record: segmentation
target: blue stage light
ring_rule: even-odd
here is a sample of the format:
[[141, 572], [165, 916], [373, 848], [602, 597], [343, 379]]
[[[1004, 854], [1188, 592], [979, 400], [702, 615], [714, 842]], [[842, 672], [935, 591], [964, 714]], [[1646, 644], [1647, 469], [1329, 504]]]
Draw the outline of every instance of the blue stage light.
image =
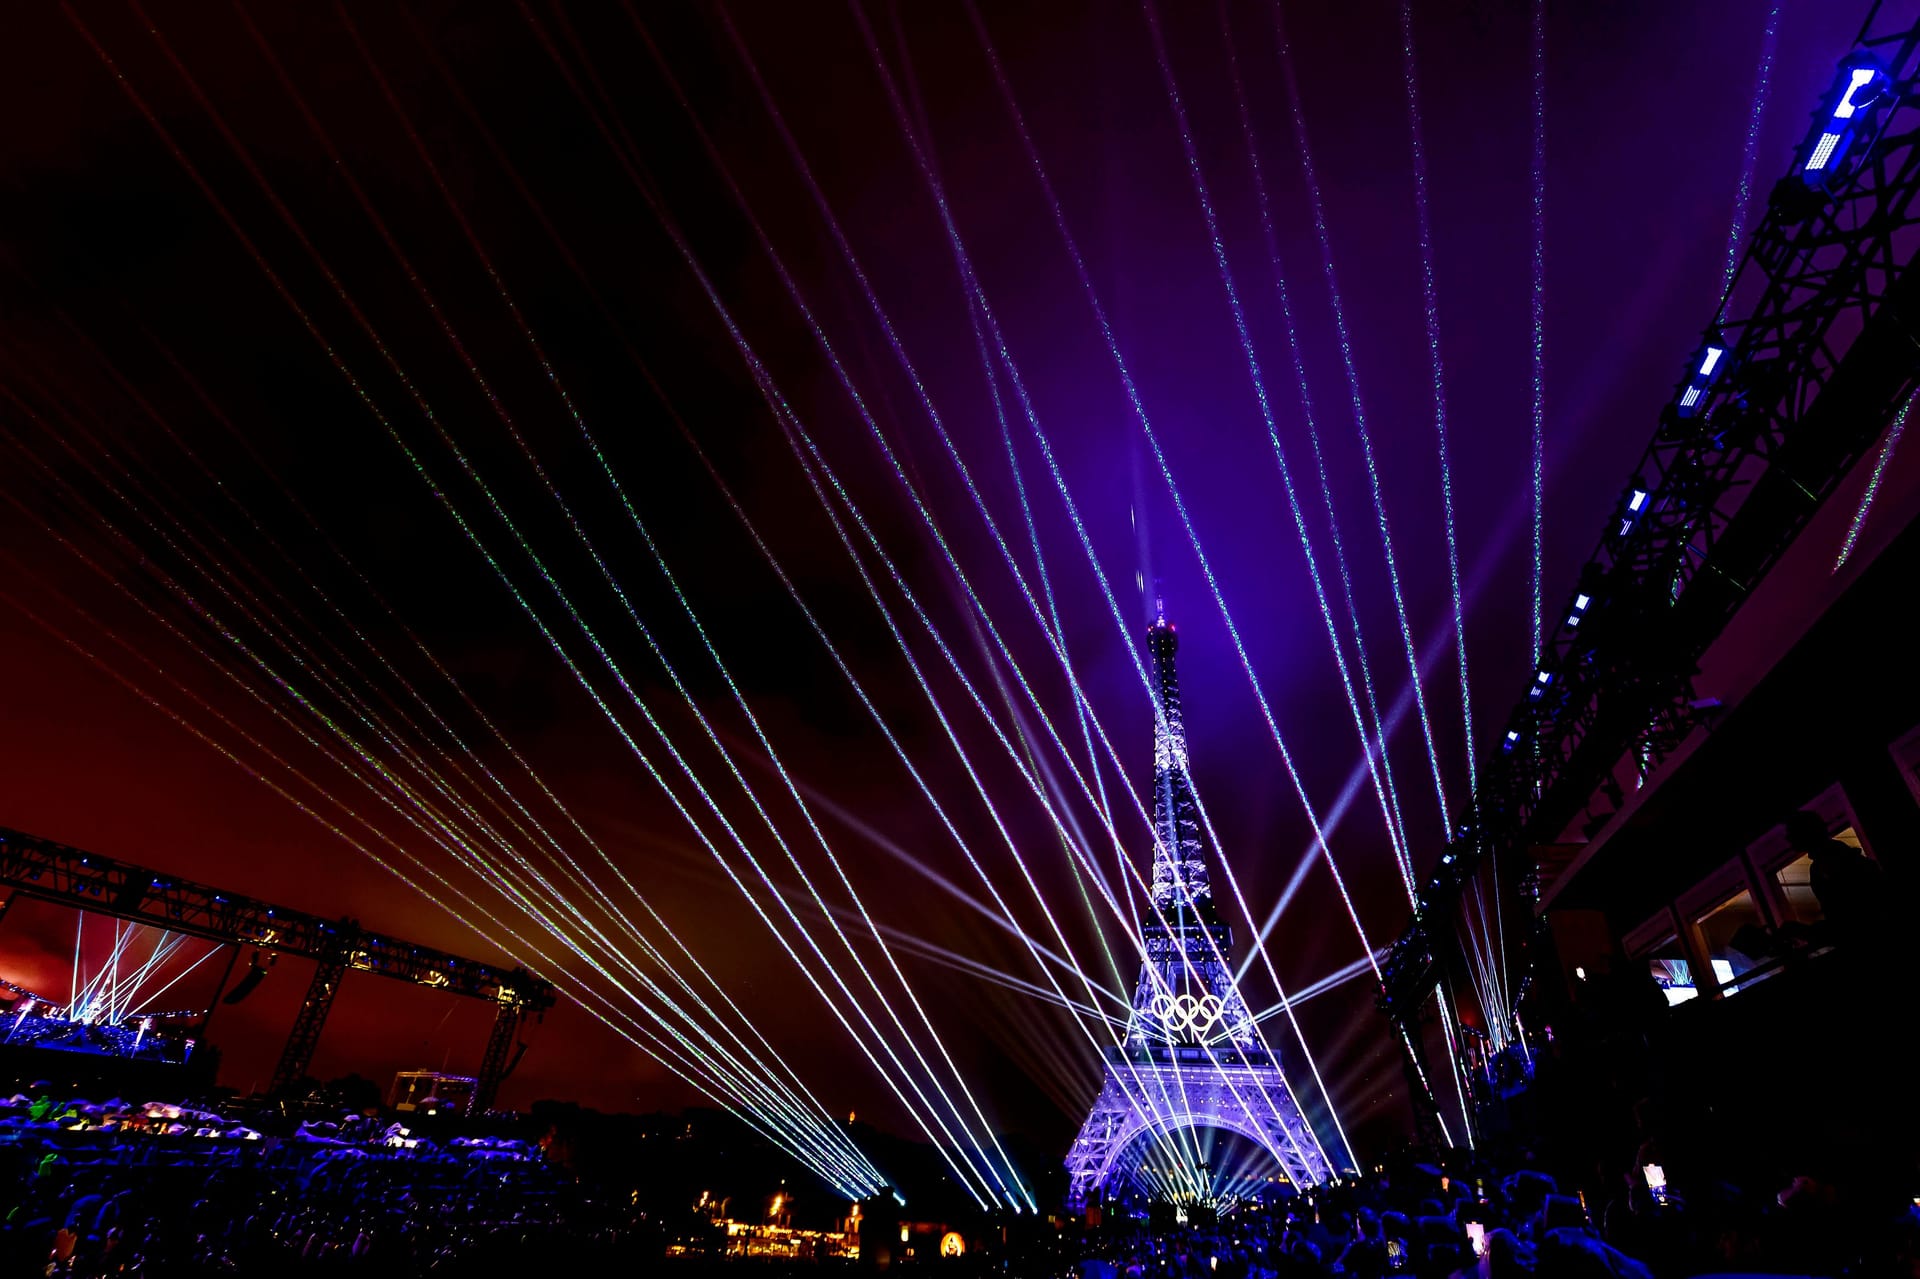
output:
[[1808, 187], [1824, 188], [1831, 176], [1840, 169], [1854, 143], [1860, 124], [1883, 96], [1890, 82], [1886, 70], [1868, 54], [1854, 53], [1841, 62], [1833, 85], [1814, 113], [1814, 125], [1801, 149], [1804, 157], [1799, 168], [1801, 178]]
[[1622, 537], [1631, 531], [1634, 521], [1648, 506], [1650, 499], [1650, 491], [1642, 486], [1637, 478], [1626, 494], [1621, 514], [1619, 532]]
[[1727, 345], [1716, 335], [1711, 334], [1689, 363], [1689, 372], [1674, 406], [1675, 414], [1682, 419], [1691, 418], [1703, 408], [1709, 391], [1724, 370], [1726, 363]]
[[1542, 695], [1552, 679], [1551, 673], [1543, 670], [1537, 673], [1535, 682], [1529, 691], [1529, 698], [1537, 700]]

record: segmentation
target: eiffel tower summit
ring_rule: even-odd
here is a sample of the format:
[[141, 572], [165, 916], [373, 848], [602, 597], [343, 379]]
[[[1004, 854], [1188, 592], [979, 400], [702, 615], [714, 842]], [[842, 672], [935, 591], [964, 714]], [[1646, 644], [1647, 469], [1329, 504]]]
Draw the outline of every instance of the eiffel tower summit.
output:
[[[1148, 635], [1155, 703], [1154, 768], [1154, 845], [1148, 909], [1141, 922], [1143, 961], [1123, 1042], [1105, 1049], [1103, 1086], [1066, 1159], [1073, 1204], [1133, 1181], [1148, 1153], [1168, 1141], [1199, 1154], [1192, 1130], [1219, 1129], [1239, 1134], [1262, 1147], [1297, 1185], [1319, 1184], [1331, 1175], [1329, 1160], [1299, 1108], [1276, 1055], [1268, 1049], [1234, 981], [1230, 930], [1214, 905], [1190, 774], [1176, 668], [1177, 634], [1162, 608]], [[1189, 1168], [1173, 1189], [1180, 1197], [1205, 1198], [1204, 1170]]]

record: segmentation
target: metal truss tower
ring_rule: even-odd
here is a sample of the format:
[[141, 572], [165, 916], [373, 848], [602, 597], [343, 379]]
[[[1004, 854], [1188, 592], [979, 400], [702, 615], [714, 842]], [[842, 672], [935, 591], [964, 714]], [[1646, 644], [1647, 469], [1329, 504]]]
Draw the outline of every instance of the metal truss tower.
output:
[[1103, 1086], [1066, 1159], [1072, 1203], [1082, 1205], [1090, 1193], [1129, 1180], [1157, 1141], [1190, 1129], [1214, 1128], [1238, 1133], [1266, 1149], [1296, 1184], [1311, 1185], [1328, 1179], [1330, 1165], [1287, 1084], [1280, 1063], [1263, 1045], [1228, 964], [1232, 935], [1214, 907], [1192, 788], [1175, 664], [1178, 635], [1162, 614], [1149, 632], [1156, 704], [1154, 767], [1154, 848], [1148, 917], [1142, 921], [1143, 962], [1124, 1042], [1105, 1051]]
[[1719, 712], [1718, 703], [1695, 698], [1693, 677], [1704, 654], [1852, 468], [1920, 388], [1920, 109], [1920, 28], [1911, 5], [1874, 4], [1749, 242], [1731, 284], [1658, 423], [1482, 772], [1473, 805], [1386, 963], [1381, 1008], [1409, 1035], [1416, 1035], [1422, 1006], [1463, 963], [1459, 919], [1464, 888], [1485, 871], [1497, 892], [1522, 906], [1504, 944], [1528, 970], [1540, 931], [1535, 906], [1545, 887], [1538, 850], [1567, 838], [1594, 837], [1624, 807], [1623, 779], [1646, 780]]
[[506, 969], [365, 929], [352, 920], [333, 920], [226, 892], [0, 826], [0, 918], [16, 894], [204, 939], [269, 956], [284, 954], [314, 960], [316, 971], [272, 1078], [272, 1093], [283, 1096], [305, 1076], [333, 1003], [348, 971], [360, 971], [494, 1004], [495, 1020], [476, 1085], [474, 1110], [486, 1109], [513, 1064], [516, 1035], [529, 1016], [539, 1017], [556, 1002], [554, 987], [522, 968]]

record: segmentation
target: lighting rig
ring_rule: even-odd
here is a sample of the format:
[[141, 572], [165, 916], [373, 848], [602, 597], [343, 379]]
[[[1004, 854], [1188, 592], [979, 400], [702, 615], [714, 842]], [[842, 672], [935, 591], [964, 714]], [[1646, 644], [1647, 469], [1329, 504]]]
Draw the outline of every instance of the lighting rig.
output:
[[304, 1076], [335, 996], [347, 972], [357, 970], [496, 1004], [495, 1022], [487, 1043], [472, 1105], [476, 1111], [487, 1109], [510, 1066], [518, 1031], [528, 1015], [540, 1015], [556, 1001], [554, 987], [522, 968], [506, 969], [360, 928], [353, 920], [332, 920], [229, 893], [0, 826], [0, 890], [190, 935], [257, 952], [254, 965], [228, 998], [234, 1003], [264, 972], [257, 955], [289, 954], [316, 961], [316, 970], [273, 1077], [272, 1092], [283, 1095]]
[[[1644, 779], [1718, 706], [1695, 697], [1692, 682], [1700, 657], [1838, 483], [1881, 434], [1920, 376], [1920, 273], [1907, 269], [1920, 245], [1920, 84], [1920, 27], [1885, 20], [1877, 3], [1818, 106], [1788, 174], [1776, 185], [1717, 315], [1693, 353], [1516, 707], [1504, 723], [1466, 819], [1417, 898], [1414, 917], [1386, 960], [1380, 1006], [1403, 1032], [1417, 1026], [1420, 1006], [1463, 961], [1455, 924], [1459, 894], [1484, 860], [1497, 859], [1504, 890], [1535, 904], [1541, 891], [1530, 850], [1556, 840], [1600, 792], [1618, 793], [1617, 772], [1626, 760]], [[1535, 908], [1525, 934], [1512, 940], [1523, 955], [1540, 928]]]

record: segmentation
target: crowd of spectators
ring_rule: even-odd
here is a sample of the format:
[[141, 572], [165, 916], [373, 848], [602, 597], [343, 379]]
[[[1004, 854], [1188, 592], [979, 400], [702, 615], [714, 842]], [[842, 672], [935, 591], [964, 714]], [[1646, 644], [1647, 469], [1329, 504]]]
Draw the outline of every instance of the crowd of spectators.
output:
[[[628, 1182], [581, 1176], [559, 1145], [459, 1121], [423, 1122], [371, 1108], [302, 1115], [240, 1104], [126, 1103], [30, 1090], [0, 1100], [0, 1276], [328, 1275], [379, 1276], [609, 1272], [613, 1268], [704, 1272], [724, 1259], [663, 1261], [660, 1234], [633, 1211], [641, 1192], [597, 1195], [585, 1187]], [[1736, 1188], [1681, 1167], [1669, 1182], [1650, 1143], [1631, 1162], [1603, 1163], [1579, 1178], [1550, 1176], [1525, 1155], [1501, 1161], [1456, 1153], [1441, 1163], [1404, 1162], [1303, 1195], [1286, 1190], [1209, 1222], [1175, 1223], [1164, 1205], [1141, 1219], [1110, 1203], [1091, 1229], [1035, 1221], [979, 1225], [980, 1257], [914, 1259], [907, 1268], [1074, 1279], [1479, 1279], [1657, 1279], [1759, 1273], [1920, 1278], [1920, 1206], [1883, 1184], [1804, 1174]], [[682, 1139], [648, 1158], [686, 1162]], [[813, 1267], [757, 1264], [763, 1277]]]
[[107, 1099], [99, 1101], [29, 1092], [0, 1101], [0, 1274], [86, 1277], [127, 1274], [417, 1274], [456, 1268], [490, 1251], [502, 1256], [562, 1236], [575, 1245], [609, 1221], [571, 1179], [554, 1167], [536, 1143], [513, 1137], [421, 1133], [393, 1117], [351, 1112], [320, 1118]]
[[1455, 1174], [1420, 1163], [1398, 1173], [1377, 1173], [1313, 1195], [1242, 1209], [1209, 1227], [1154, 1231], [1120, 1224], [1089, 1235], [1077, 1265], [1077, 1279], [1360, 1279], [1536, 1276], [1540, 1279], [1666, 1279], [1670, 1276], [1765, 1274], [1856, 1276], [1920, 1276], [1920, 1205], [1892, 1198], [1863, 1199], [1838, 1186], [1801, 1176], [1768, 1193], [1748, 1193], [1726, 1185], [1699, 1186], [1683, 1196], [1656, 1167], [1616, 1176], [1593, 1194], [1526, 1166], [1501, 1176], [1489, 1163], [1454, 1164]]

